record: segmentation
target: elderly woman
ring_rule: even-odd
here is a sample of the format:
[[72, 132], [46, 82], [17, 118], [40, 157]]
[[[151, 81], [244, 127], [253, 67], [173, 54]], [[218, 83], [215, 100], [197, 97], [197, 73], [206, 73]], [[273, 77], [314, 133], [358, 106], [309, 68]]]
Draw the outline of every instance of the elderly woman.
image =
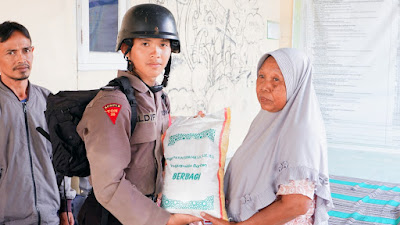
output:
[[[296, 49], [281, 49], [265, 54], [258, 62], [256, 90], [259, 103], [262, 108], [254, 120], [246, 137], [229, 164], [225, 177], [226, 198], [228, 214], [231, 220], [240, 224], [328, 224], [328, 211], [332, 206], [328, 174], [326, 140], [324, 125], [316, 95], [312, 83], [312, 66], [307, 56]], [[218, 219], [202, 212], [204, 219], [209, 220], [215, 225], [232, 223]]]

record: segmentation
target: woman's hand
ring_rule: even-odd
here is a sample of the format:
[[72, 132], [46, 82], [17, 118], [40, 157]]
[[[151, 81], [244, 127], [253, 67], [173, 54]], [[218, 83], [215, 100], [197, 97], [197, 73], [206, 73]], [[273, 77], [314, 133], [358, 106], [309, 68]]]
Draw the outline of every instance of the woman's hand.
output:
[[201, 211], [201, 215], [204, 219], [209, 221], [212, 222], [213, 225], [228, 225], [235, 224], [237, 223], [231, 222], [225, 221], [225, 220], [214, 217], [206, 213], [202, 212]]
[[202, 219], [192, 215], [186, 214], [171, 214], [171, 216], [167, 224], [168, 225], [184, 225], [192, 223], [192, 222], [203, 221]]

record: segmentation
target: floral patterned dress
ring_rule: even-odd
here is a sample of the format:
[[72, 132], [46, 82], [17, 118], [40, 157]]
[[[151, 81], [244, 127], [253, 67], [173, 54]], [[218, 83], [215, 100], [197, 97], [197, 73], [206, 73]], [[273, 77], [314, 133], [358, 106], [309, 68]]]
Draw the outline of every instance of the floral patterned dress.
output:
[[287, 184], [280, 185], [277, 195], [301, 194], [306, 196], [309, 197], [312, 201], [311, 205], [306, 214], [299, 216], [292, 220], [284, 224], [287, 225], [312, 225], [313, 223], [313, 217], [315, 209], [315, 200], [314, 195], [315, 189], [315, 185], [313, 182], [306, 180], [296, 180], [294, 181], [292, 180]]

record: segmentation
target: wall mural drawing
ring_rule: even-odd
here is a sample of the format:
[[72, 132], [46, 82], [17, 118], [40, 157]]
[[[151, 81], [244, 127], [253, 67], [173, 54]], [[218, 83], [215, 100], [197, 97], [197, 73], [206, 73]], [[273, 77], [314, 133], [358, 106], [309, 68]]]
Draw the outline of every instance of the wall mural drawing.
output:
[[181, 42], [181, 54], [173, 54], [172, 68], [167, 91], [172, 100], [171, 110], [174, 115], [194, 115], [200, 110], [211, 112], [237, 103], [248, 95], [247, 91], [254, 92], [255, 82], [255, 66], [259, 57], [263, 52], [262, 47], [266, 38], [266, 30], [264, 21], [260, 13], [260, 7], [257, 0], [239, 0], [229, 1], [228, 7], [217, 0], [154, 0], [140, 2], [143, 3], [149, 2], [162, 5], [171, 10], [175, 17]]

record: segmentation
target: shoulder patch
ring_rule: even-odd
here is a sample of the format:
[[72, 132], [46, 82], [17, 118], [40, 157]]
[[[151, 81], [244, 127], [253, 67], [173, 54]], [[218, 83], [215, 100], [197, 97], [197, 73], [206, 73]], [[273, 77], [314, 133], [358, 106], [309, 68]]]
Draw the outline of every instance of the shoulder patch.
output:
[[117, 103], [110, 103], [104, 106], [103, 107], [103, 108], [111, 120], [114, 125], [116, 121], [116, 120], [121, 108], [121, 105]]

